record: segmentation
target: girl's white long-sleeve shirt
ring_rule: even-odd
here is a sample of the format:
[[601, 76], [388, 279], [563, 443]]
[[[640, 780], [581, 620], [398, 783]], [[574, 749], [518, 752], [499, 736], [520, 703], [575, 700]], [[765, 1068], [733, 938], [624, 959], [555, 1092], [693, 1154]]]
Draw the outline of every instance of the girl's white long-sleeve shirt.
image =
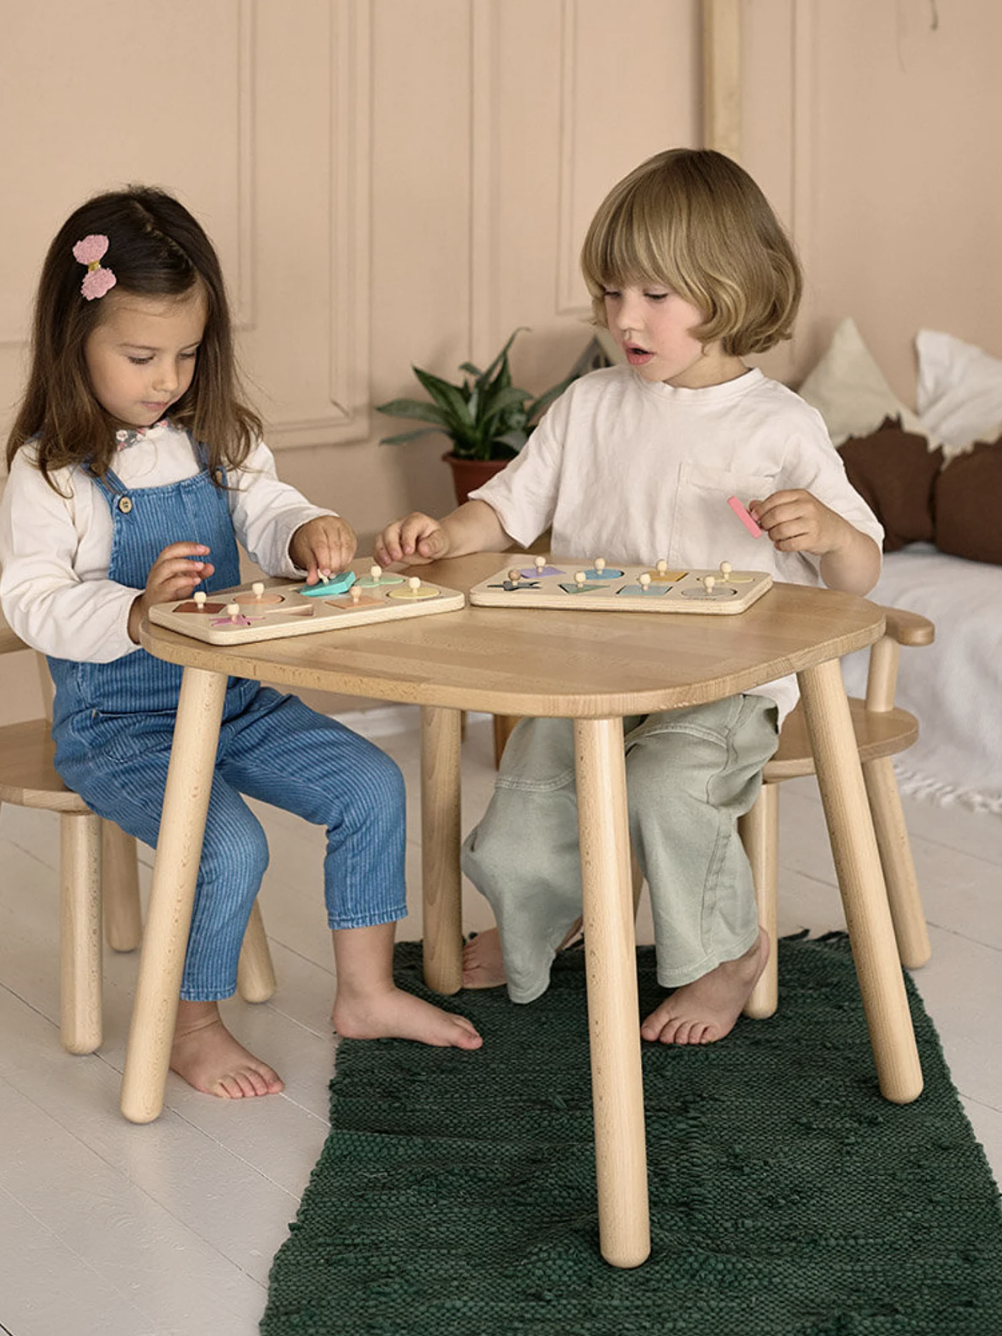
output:
[[[0, 603], [9, 625], [28, 645], [50, 656], [84, 662], [109, 662], [140, 648], [128, 636], [129, 610], [140, 591], [108, 579], [113, 531], [110, 507], [98, 483], [77, 465], [52, 474], [58, 492], [47, 483], [36, 466], [30, 443], [14, 458], [0, 508]], [[311, 505], [296, 489], [278, 479], [272, 452], [259, 442], [240, 469], [227, 471], [228, 501], [236, 537], [252, 559], [269, 575], [294, 578], [300, 573], [289, 559], [288, 545], [296, 529], [313, 518], [334, 512]], [[114, 457], [113, 470], [126, 488], [132, 490], [169, 485], [196, 475], [200, 469], [188, 435], [166, 422], [158, 424]]]

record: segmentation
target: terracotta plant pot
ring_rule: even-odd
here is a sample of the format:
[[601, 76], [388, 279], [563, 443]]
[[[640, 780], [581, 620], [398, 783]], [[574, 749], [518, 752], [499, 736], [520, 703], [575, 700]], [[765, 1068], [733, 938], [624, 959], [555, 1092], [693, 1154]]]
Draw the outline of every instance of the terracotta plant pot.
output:
[[451, 451], [445, 453], [441, 458], [451, 466], [457, 503], [462, 505], [468, 498], [469, 492], [484, 484], [497, 473], [505, 468], [509, 460], [485, 460], [458, 458]]

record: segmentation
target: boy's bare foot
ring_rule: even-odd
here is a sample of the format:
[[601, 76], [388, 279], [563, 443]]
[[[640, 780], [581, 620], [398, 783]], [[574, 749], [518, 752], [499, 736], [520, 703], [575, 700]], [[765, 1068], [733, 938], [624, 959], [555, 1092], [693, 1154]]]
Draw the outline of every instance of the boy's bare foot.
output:
[[462, 960], [462, 988], [483, 989], [505, 984], [507, 978], [501, 950], [499, 933], [496, 927], [479, 933], [464, 945]]
[[202, 1003], [181, 1001], [179, 1009], [169, 1066], [197, 1090], [220, 1097], [235, 1099], [278, 1093], [284, 1088], [284, 1083], [272, 1068], [254, 1056], [227, 1031], [220, 1017], [217, 1004], [213, 1002]]
[[441, 1047], [457, 1047], [470, 1050], [479, 1048], [484, 1041], [469, 1019], [445, 1011], [393, 985], [387, 989], [347, 998], [339, 991], [332, 1017], [334, 1027], [339, 1036], [358, 1039], [401, 1038]]
[[705, 1044], [714, 1042], [726, 1036], [733, 1027], [767, 962], [770, 941], [761, 929], [757, 942], [746, 954], [736, 960], [723, 963], [692, 983], [677, 988], [641, 1025], [641, 1038], [668, 1044]]
[[[483, 989], [497, 986], [507, 982], [498, 929], [494, 927], [479, 933], [463, 946], [462, 988]], [[581, 931], [581, 920], [577, 919], [557, 949], [561, 951], [570, 946]]]

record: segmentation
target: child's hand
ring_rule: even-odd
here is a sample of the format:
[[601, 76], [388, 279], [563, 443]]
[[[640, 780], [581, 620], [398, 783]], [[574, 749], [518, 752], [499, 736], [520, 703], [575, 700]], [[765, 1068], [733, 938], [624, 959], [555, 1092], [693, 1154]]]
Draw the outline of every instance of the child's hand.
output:
[[376, 561], [383, 567], [399, 561], [406, 561], [410, 564], [424, 564], [443, 558], [449, 554], [452, 546], [447, 531], [440, 522], [421, 512], [415, 512], [388, 525], [375, 540], [374, 553]]
[[762, 501], [754, 500], [748, 505], [750, 513], [778, 550], [786, 552], [804, 551], [821, 556], [845, 546], [851, 525], [807, 491], [799, 490], [778, 491]]
[[211, 563], [200, 559], [209, 554], [210, 548], [194, 543], [180, 542], [168, 546], [161, 551], [149, 573], [144, 593], [135, 599], [129, 612], [128, 633], [134, 643], [139, 643], [139, 626], [148, 609], [158, 603], [182, 600], [190, 597], [196, 585], [213, 574], [215, 568]]
[[806, 491], [800, 489], [776, 492], [763, 501], [751, 501], [749, 511], [777, 549], [786, 552], [804, 551], [820, 557], [820, 575], [827, 587], [861, 595], [870, 592], [878, 578], [881, 566], [881, 550], [875, 541]]
[[289, 557], [297, 567], [307, 572], [306, 584], [315, 584], [319, 579], [344, 570], [354, 557], [357, 546], [357, 538], [351, 526], [338, 516], [328, 515], [318, 517], [299, 527], [294, 533], [289, 544]]

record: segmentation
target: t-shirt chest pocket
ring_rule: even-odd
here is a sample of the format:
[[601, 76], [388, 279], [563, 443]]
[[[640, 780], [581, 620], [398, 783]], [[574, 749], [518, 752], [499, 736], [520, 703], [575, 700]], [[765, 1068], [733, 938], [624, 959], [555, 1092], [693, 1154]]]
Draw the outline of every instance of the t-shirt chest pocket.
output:
[[727, 559], [734, 567], [761, 568], [762, 556], [761, 545], [768, 542], [765, 536], [755, 539], [726, 502], [734, 495], [746, 508], [753, 499], [764, 500], [776, 490], [775, 478], [767, 474], [722, 469], [687, 460], [680, 465], [675, 520], [673, 528], [671, 562], [712, 567]]

